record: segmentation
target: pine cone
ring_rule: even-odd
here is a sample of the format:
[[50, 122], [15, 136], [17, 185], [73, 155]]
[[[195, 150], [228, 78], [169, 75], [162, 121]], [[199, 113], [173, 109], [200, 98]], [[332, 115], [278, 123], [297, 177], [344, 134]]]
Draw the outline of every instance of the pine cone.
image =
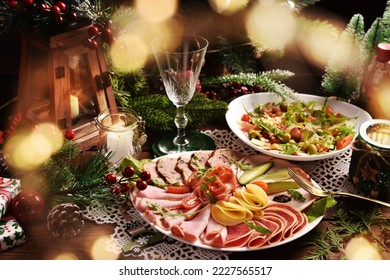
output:
[[84, 225], [83, 217], [79, 207], [73, 203], [63, 203], [55, 206], [51, 209], [47, 217], [47, 225], [48, 229], [52, 232], [54, 236], [64, 239], [69, 239], [75, 237], [80, 231]]

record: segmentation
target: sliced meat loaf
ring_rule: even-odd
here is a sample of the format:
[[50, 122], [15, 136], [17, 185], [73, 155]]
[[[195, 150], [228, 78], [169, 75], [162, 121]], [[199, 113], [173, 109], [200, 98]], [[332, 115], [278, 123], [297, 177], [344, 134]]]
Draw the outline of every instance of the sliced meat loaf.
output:
[[200, 170], [198, 169], [206, 167], [206, 164], [211, 155], [212, 155], [213, 151], [197, 151], [193, 153], [192, 152], [191, 158], [189, 164], [189, 168], [194, 171]]
[[155, 161], [151, 161], [144, 164], [143, 169], [144, 171], [148, 171], [150, 172], [152, 181], [158, 185], [163, 185], [165, 184], [165, 180], [157, 173], [157, 167], [156, 169], [157, 164]]
[[229, 166], [233, 163], [228, 159], [232, 159], [236, 161], [237, 161], [244, 157], [245, 156], [241, 153], [235, 150], [231, 149], [216, 149], [209, 158], [205, 164], [209, 167], [214, 167], [220, 165]]
[[171, 184], [178, 184], [182, 185], [183, 181], [181, 173], [176, 170], [177, 160], [179, 159], [175, 158], [167, 157], [163, 157], [159, 159], [158, 159], [156, 163], [156, 167], [158, 175], [164, 179], [166, 183]]
[[189, 155], [183, 155], [178, 158], [176, 165], [176, 169], [181, 175], [183, 182], [187, 182], [188, 178], [190, 177], [193, 172], [193, 170], [189, 167], [189, 163], [191, 159], [191, 155], [187, 154]]

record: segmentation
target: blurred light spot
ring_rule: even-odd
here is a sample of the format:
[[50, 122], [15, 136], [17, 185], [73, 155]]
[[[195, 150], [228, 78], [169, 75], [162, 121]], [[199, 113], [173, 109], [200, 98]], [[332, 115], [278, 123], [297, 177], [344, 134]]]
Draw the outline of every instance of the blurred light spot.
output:
[[249, 13], [246, 23], [246, 27], [249, 37], [254, 43], [266, 48], [273, 49], [278, 49], [282, 48], [292, 40], [295, 34], [295, 28], [296, 24], [295, 19], [290, 8], [285, 5], [272, 5], [272, 6], [256, 5]]
[[378, 111], [376, 112], [380, 118], [385, 119], [390, 119], [390, 112], [389, 108], [390, 100], [389, 88], [387, 87], [377, 92], [375, 99], [379, 106]]
[[31, 130], [25, 130], [17, 131], [7, 142], [4, 148], [5, 153], [7, 156], [7, 163], [14, 168], [24, 170], [33, 170], [49, 159], [51, 155], [60, 150], [63, 143], [63, 137], [61, 132], [58, 127], [50, 123], [41, 123]]
[[311, 22], [304, 22], [300, 27], [298, 32], [296, 32], [297, 35], [296, 40], [297, 44], [301, 50], [303, 55], [312, 63], [323, 69], [327, 64], [333, 53], [335, 49], [335, 45], [337, 44], [338, 37], [341, 31], [337, 30], [336, 26], [325, 23]]
[[348, 260], [381, 260], [382, 258], [377, 248], [365, 238], [363, 237], [355, 237], [357, 238], [352, 238], [347, 244], [345, 248], [345, 254]]
[[136, 9], [141, 17], [148, 21], [158, 23], [166, 20], [173, 16], [177, 10], [178, 2], [177, 0], [158, 0], [160, 1], [152, 0], [137, 0], [135, 4]]
[[62, 253], [58, 255], [53, 258], [55, 260], [78, 260], [78, 259], [75, 254], [71, 253]]
[[224, 15], [231, 15], [241, 10], [246, 7], [249, 1], [247, 0], [209, 0], [209, 4], [212, 9], [219, 14]]
[[110, 54], [114, 68], [120, 71], [127, 72], [131, 72], [139, 69], [143, 67], [146, 61], [148, 54], [148, 48], [143, 40], [139, 37], [133, 34], [127, 33], [120, 35], [110, 48]]
[[91, 248], [91, 258], [94, 260], [114, 260], [118, 258], [119, 257], [119, 253], [109, 252], [106, 248], [106, 243], [110, 240], [110, 236], [103, 236], [96, 239]]

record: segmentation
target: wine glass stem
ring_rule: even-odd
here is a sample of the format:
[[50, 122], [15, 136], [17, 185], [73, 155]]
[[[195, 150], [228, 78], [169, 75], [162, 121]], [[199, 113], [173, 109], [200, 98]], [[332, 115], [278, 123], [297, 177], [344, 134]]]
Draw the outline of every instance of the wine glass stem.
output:
[[185, 128], [187, 124], [188, 120], [185, 114], [185, 107], [183, 104], [182, 106], [178, 105], [177, 107], [175, 119], [174, 121], [177, 128], [177, 136], [174, 140], [174, 143], [177, 145], [185, 145], [187, 144], [185, 136]]

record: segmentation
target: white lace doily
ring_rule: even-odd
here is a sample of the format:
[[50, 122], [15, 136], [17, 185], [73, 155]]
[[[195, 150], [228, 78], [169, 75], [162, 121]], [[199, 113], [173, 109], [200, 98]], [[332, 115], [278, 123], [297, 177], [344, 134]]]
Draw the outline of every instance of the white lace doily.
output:
[[[129, 253], [123, 253], [121, 249], [131, 241], [131, 236], [126, 232], [129, 221], [139, 221], [148, 229], [152, 228], [145, 222], [131, 205], [121, 212], [118, 206], [112, 206], [92, 205], [82, 212], [85, 217], [99, 224], [115, 224], [115, 229], [106, 245], [106, 249], [117, 254], [124, 254], [124, 256], [139, 259], [181, 260], [188, 259], [197, 259], [201, 260], [210, 259], [229, 259], [229, 253], [225, 251], [209, 250], [200, 248], [177, 241], [169, 242], [163, 242]], [[356, 193], [356, 190], [348, 180], [349, 164], [352, 151], [350, 150], [334, 158], [312, 162], [295, 162], [309, 173], [312, 178], [324, 189], [331, 190], [341, 190]], [[248, 154], [258, 153], [238, 139], [231, 131], [225, 130], [207, 130], [203, 132], [211, 137], [214, 141], [217, 148], [230, 148]]]

